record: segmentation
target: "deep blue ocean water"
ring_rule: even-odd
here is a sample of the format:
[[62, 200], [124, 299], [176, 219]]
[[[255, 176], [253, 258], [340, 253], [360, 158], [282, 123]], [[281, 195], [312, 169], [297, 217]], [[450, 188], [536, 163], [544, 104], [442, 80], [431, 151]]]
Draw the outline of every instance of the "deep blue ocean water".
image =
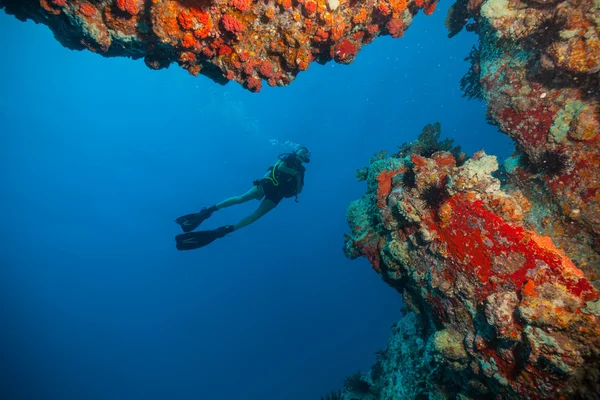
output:
[[[287, 88], [264, 87], [259, 94], [251, 94], [235, 84], [220, 86], [204, 77], [195, 78], [175, 66], [163, 71], [148, 70], [142, 60], [106, 59], [92, 53], [65, 50], [47, 28], [0, 13], [0, 179], [2, 190], [0, 273], [0, 394], [2, 399], [106, 400], [110, 399], [313, 400], [342, 385], [344, 377], [358, 370], [366, 371], [375, 360], [374, 352], [386, 345], [390, 325], [401, 317], [402, 297], [378, 278], [365, 259], [347, 260], [342, 252], [346, 205], [364, 193], [365, 183], [356, 181], [355, 173], [380, 148], [393, 152], [399, 144], [414, 140], [425, 124], [441, 121], [443, 137], [454, 137], [468, 154], [481, 149], [505, 159], [512, 150], [511, 140], [486, 123], [484, 103], [462, 99], [458, 81], [469, 67], [465, 59], [477, 36], [465, 32], [449, 40], [443, 23], [448, 3], [442, 3], [433, 16], [418, 15], [403, 39], [380, 38], [363, 48], [352, 65], [312, 65]], [[299, 204], [287, 199], [263, 219], [198, 251], [177, 252], [173, 238], [179, 231], [173, 219], [247, 190], [287, 148], [285, 142], [307, 145], [313, 154]], [[217, 212], [203, 227], [216, 227], [236, 221], [259, 205], [253, 202]]]

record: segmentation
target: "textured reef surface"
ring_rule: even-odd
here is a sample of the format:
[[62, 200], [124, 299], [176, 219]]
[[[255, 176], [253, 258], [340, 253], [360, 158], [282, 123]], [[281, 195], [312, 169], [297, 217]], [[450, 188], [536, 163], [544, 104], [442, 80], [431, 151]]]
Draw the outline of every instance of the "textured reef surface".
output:
[[[447, 20], [451, 33], [457, 30], [452, 14], [467, 14], [473, 17], [472, 29], [480, 35], [480, 47], [471, 53], [472, 68], [461, 84], [473, 96], [480, 96], [487, 104], [489, 118], [505, 133], [515, 140], [519, 152], [510, 168], [514, 184], [526, 191], [543, 191], [548, 200], [557, 207], [551, 219], [566, 221], [591, 237], [597, 250], [600, 246], [600, 180], [599, 176], [600, 154], [598, 145], [600, 138], [600, 2], [596, 0], [555, 1], [539, 0], [519, 1], [489, 0], [456, 3]], [[575, 230], [563, 226], [540, 227], [549, 233], [554, 231], [558, 237]], [[455, 11], [461, 7], [466, 7], [464, 12]]]
[[600, 2], [583, 0], [459, 0], [452, 6], [445, 22], [452, 37], [464, 28], [479, 35], [479, 46], [470, 52], [471, 67], [460, 83], [466, 97], [485, 100], [489, 121], [516, 141], [516, 153], [500, 166], [495, 157], [479, 152], [469, 159], [447, 140], [440, 143], [440, 124], [427, 126], [417, 141], [407, 145], [388, 158], [383, 152], [372, 158], [370, 164], [356, 175], [368, 183], [366, 195], [349, 205], [347, 217], [351, 230], [344, 243], [348, 258], [365, 257], [388, 284], [403, 293], [408, 314], [393, 327], [391, 340], [369, 373], [347, 378], [344, 392], [329, 397], [347, 399], [571, 399], [597, 399], [600, 392], [600, 125]]
[[263, 80], [272, 86], [288, 85], [300, 71], [306, 70], [313, 61], [323, 64], [332, 60], [344, 64], [351, 63], [362, 46], [371, 42], [381, 34], [399, 38], [411, 24], [414, 16], [421, 10], [428, 15], [434, 12], [438, 0], [159, 0], [0, 0], [0, 8], [22, 20], [30, 19], [48, 25], [59, 41], [68, 48], [81, 50], [86, 48], [103, 56], [127, 56], [135, 59], [144, 58], [146, 64], [153, 69], [167, 68], [171, 63], [177, 63], [194, 75], [202, 74], [222, 84], [233, 80], [254, 92], [261, 90]]
[[595, 398], [600, 389], [600, 292], [593, 282], [598, 272], [598, 254], [590, 235], [585, 232], [558, 235], [560, 239], [554, 240], [547, 227], [540, 228], [540, 220], [557, 217], [557, 230], [564, 216], [546, 194], [513, 185], [507, 175], [521, 173], [500, 168], [495, 157], [480, 151], [468, 159], [448, 142], [439, 143], [440, 125], [427, 126], [417, 142], [403, 146], [396, 155], [375, 157], [366, 170], [367, 192], [348, 207], [347, 216], [352, 232], [346, 237], [345, 252], [349, 258], [365, 257], [387, 283], [402, 293], [409, 313], [394, 327], [388, 348], [379, 354], [378, 361], [367, 375], [348, 378], [343, 399], [413, 399], [422, 396], [444, 399], [492, 398], [517, 399]]

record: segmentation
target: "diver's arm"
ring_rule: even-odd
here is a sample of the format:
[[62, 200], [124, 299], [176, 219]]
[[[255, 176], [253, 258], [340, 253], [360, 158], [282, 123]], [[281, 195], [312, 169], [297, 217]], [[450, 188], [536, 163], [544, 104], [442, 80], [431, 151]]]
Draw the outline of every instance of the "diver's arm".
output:
[[283, 172], [287, 174], [295, 176], [298, 175], [298, 171], [296, 169], [287, 167], [284, 162], [280, 163], [279, 164], [278, 169]]

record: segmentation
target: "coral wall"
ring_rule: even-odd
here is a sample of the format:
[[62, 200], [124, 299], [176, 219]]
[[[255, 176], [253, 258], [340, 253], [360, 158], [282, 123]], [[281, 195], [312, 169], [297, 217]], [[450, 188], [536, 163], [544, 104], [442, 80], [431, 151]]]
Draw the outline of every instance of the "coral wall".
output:
[[487, 104], [489, 117], [501, 130], [515, 140], [519, 151], [509, 172], [519, 177], [513, 183], [528, 186], [535, 184], [557, 207], [556, 219], [568, 219], [569, 224], [591, 236], [592, 246], [598, 250], [600, 246], [600, 178], [598, 172], [600, 164], [600, 3], [596, 0], [560, 1], [541, 1], [489, 0], [482, 2], [469, 1], [465, 6], [473, 22], [470, 26], [480, 37], [479, 56], [473, 59], [482, 96]]
[[[500, 166], [495, 158], [479, 152], [466, 162], [431, 142], [430, 125], [417, 143], [405, 147], [393, 157], [376, 160], [360, 175], [367, 178], [368, 188], [364, 196], [351, 204], [347, 212], [351, 233], [345, 239], [347, 257], [366, 257], [386, 282], [403, 293], [409, 313], [394, 329], [390, 343], [370, 372], [361, 378], [367, 385], [346, 385], [343, 399], [413, 398], [468, 399], [538, 399], [597, 398], [600, 388], [600, 116], [600, 3], [596, 0], [457, 0], [446, 19], [450, 37], [465, 29], [480, 36], [479, 46], [466, 58], [473, 64], [460, 83], [466, 95], [486, 102], [489, 121], [515, 140], [517, 152]], [[357, 394], [356, 387], [369, 388]]]
[[402, 37], [417, 13], [431, 14], [435, 9], [437, 0], [369, 0], [359, 1], [337, 0], [63, 0], [0, 0], [0, 8], [22, 20], [30, 19], [48, 25], [62, 44], [73, 49], [87, 49], [105, 56], [124, 56], [144, 59], [149, 68], [158, 69], [177, 63], [194, 75], [203, 74], [220, 83], [235, 81], [252, 91], [259, 91], [264, 81], [273, 86], [288, 85], [299, 72], [307, 69], [312, 62], [325, 63], [332, 60], [344, 64], [351, 63], [362, 46], [371, 42], [380, 35], [390, 35], [396, 38]]

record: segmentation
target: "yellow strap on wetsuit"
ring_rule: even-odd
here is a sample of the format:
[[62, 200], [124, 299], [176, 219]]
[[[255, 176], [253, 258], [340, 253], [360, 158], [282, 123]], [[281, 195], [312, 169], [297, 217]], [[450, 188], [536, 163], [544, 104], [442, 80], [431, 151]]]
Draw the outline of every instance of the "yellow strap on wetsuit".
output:
[[278, 186], [279, 184], [275, 176], [275, 172], [277, 167], [281, 162], [281, 160], [278, 160], [274, 167], [273, 166], [271, 177], [267, 177], [265, 178], [271, 180], [274, 185], [274, 186]]

